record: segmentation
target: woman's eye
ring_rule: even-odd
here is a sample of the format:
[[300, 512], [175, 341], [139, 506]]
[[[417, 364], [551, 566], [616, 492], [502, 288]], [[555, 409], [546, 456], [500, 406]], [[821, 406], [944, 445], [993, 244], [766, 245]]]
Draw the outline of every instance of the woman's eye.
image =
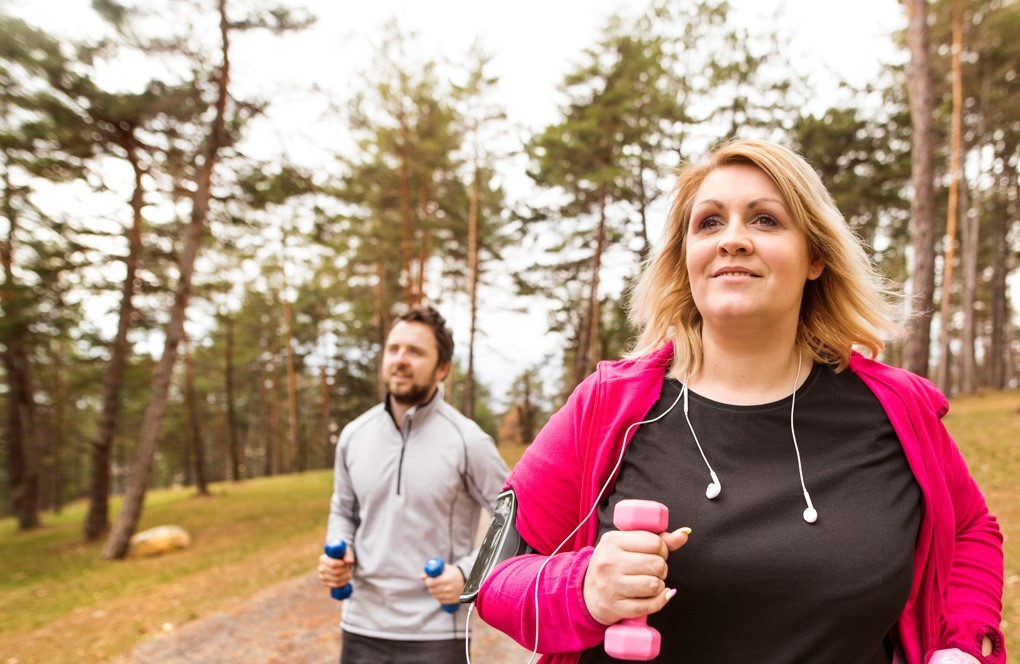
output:
[[707, 230], [713, 228], [717, 226], [721, 223], [718, 217], [714, 216], [710, 216], [701, 220], [696, 226], [696, 230]]
[[781, 225], [779, 221], [775, 218], [770, 215], [765, 214], [761, 214], [755, 217], [754, 222], [759, 225], [767, 227], [777, 227]]

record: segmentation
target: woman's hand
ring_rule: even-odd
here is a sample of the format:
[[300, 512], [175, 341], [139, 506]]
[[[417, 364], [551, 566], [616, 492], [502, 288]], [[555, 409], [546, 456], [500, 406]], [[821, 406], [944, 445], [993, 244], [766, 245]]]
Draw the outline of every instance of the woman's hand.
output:
[[667, 571], [666, 561], [668, 554], [686, 544], [691, 529], [681, 528], [675, 531], [658, 534], [639, 530], [606, 532], [600, 540], [589, 562], [584, 581], [583, 594], [590, 615], [601, 624], [611, 625], [624, 618], [633, 618], [659, 612], [676, 591], [666, 588], [664, 581]]
[[[935, 651], [932, 656], [928, 661], [928, 664], [981, 664], [978, 659], [955, 648], [950, 649]], [[990, 638], [986, 636], [982, 641], [982, 655], [987, 656], [992, 654], [994, 646]]]

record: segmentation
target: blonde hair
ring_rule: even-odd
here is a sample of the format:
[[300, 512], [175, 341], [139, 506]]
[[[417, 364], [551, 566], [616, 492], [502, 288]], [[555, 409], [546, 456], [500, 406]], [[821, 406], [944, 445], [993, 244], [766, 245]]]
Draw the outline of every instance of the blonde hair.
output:
[[703, 164], [689, 164], [679, 171], [660, 244], [645, 265], [632, 293], [629, 318], [641, 335], [627, 357], [645, 356], [671, 340], [675, 343], [672, 376], [680, 377], [701, 367], [703, 351], [701, 340], [702, 319], [693, 299], [686, 263], [686, 239], [695, 195], [707, 176], [718, 168], [731, 165], [752, 165], [764, 171], [779, 189], [797, 225], [805, 232], [812, 261], [820, 258], [825, 264], [820, 278], [805, 283], [796, 340], [818, 362], [834, 365], [837, 371], [844, 369], [855, 346], [868, 350], [873, 358], [884, 348], [884, 338], [902, 333], [895, 319], [900, 296], [872, 262], [859, 239], [843, 217], [815, 171], [800, 154], [774, 143], [760, 140], [733, 140], [718, 147]]

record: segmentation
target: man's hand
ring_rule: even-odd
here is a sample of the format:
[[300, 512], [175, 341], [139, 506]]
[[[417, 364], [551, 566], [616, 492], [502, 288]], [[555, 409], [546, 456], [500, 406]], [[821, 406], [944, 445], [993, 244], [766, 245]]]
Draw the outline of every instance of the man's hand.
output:
[[341, 588], [351, 581], [351, 570], [355, 562], [355, 558], [353, 552], [353, 548], [348, 545], [343, 559], [335, 559], [323, 554], [319, 557], [317, 570], [320, 581], [328, 588]]
[[459, 599], [466, 582], [461, 570], [455, 565], [450, 564], [445, 566], [444, 570], [439, 576], [432, 578], [423, 573], [421, 577], [425, 583], [430, 593], [440, 604], [449, 605], [459, 605]]

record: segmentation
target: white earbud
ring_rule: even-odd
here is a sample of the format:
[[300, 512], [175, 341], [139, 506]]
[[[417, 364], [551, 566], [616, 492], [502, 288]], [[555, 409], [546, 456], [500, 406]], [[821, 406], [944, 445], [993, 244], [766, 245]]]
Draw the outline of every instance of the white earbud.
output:
[[709, 471], [713, 481], [707, 486], [706, 493], [706, 497], [709, 499], [714, 499], [720, 495], [721, 489], [721, 485], [714, 471]]
[[812, 503], [810, 496], [805, 488], [804, 495], [807, 506], [803, 513], [803, 518], [808, 524], [815, 523], [818, 517], [818, 514]]

